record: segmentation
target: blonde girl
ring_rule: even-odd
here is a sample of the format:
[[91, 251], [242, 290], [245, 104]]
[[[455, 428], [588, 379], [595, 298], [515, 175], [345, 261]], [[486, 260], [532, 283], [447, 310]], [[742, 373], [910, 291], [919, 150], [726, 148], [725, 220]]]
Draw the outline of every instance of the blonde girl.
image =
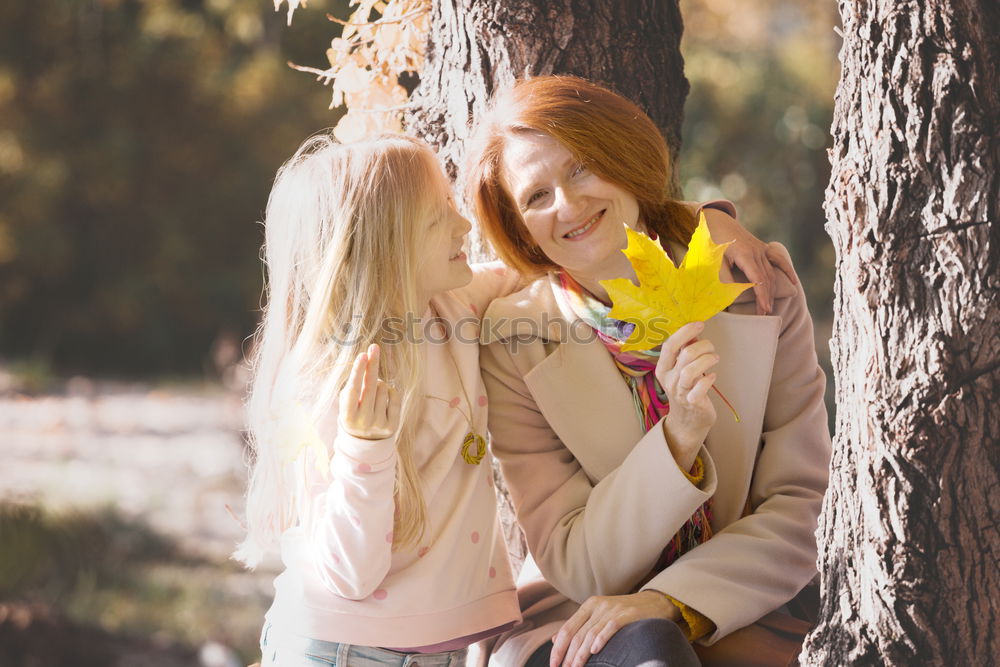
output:
[[267, 272], [266, 306], [258, 335], [249, 405], [250, 437], [255, 454], [247, 500], [248, 534], [235, 556], [253, 568], [268, 548], [278, 543], [285, 570], [275, 579], [275, 598], [262, 632], [263, 665], [463, 665], [467, 645], [511, 627], [520, 618], [513, 581], [495, 511], [496, 501], [484, 439], [487, 401], [478, 366], [479, 316], [492, 299], [514, 289], [514, 278], [497, 266], [469, 267], [462, 249], [469, 222], [456, 211], [443, 172], [426, 144], [398, 135], [342, 146], [325, 134], [310, 138], [279, 171], [267, 206], [263, 257]]

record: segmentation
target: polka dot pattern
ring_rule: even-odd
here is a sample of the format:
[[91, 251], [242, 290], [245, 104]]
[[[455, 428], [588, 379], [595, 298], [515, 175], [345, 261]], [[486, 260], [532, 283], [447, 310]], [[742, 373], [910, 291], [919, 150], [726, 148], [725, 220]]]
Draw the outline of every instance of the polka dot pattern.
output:
[[490, 579], [494, 579], [495, 578], [497, 573], [496, 568], [491, 566], [488, 571], [488, 575]]
[[418, 558], [423, 558], [429, 551], [429, 547], [424, 546], [419, 548], [418, 553], [417, 551]]
[[450, 408], [457, 408], [460, 403], [460, 399], [457, 397], [453, 397], [449, 403]]
[[389, 531], [385, 536], [386, 542], [391, 544], [393, 541], [394, 533], [393, 531]]
[[361, 463], [356, 468], [357, 472], [361, 474], [370, 473], [372, 469], [371, 465], [367, 463]]
[[488, 401], [487, 396], [485, 395], [480, 395], [478, 398], [478, 405], [481, 406], [486, 406]]
[[352, 524], [356, 527], [360, 527], [361, 525], [361, 518], [356, 515], [352, 515], [349, 517]]
[[477, 531], [473, 531], [471, 534], [471, 540], [473, 544], [477, 544], [480, 540], [480, 533]]
[[383, 600], [387, 598], [388, 592], [384, 589], [378, 589], [373, 593], [372, 597], [377, 600]]

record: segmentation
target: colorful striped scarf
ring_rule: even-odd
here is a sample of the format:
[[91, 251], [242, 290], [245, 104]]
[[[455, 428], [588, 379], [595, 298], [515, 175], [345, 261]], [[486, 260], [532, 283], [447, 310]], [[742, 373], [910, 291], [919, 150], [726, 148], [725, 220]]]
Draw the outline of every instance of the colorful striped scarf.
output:
[[[609, 317], [610, 308], [586, 290], [565, 271], [557, 273], [560, 289], [556, 291], [557, 300], [593, 329], [612, 356], [630, 391], [638, 420], [645, 433], [653, 428], [669, 411], [668, 400], [653, 372], [660, 355], [660, 347], [651, 350], [622, 352], [621, 347], [632, 331], [635, 325]], [[708, 499], [680, 529], [667, 545], [658, 562], [658, 570], [663, 569], [686, 552], [712, 537], [711, 516], [711, 499]], [[699, 469], [699, 461], [694, 467]]]

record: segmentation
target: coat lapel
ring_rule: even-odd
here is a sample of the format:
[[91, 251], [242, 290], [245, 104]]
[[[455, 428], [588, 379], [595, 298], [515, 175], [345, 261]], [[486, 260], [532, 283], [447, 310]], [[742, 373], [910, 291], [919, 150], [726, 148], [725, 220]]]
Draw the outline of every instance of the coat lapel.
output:
[[723, 312], [707, 321], [703, 336], [712, 341], [721, 359], [716, 367], [717, 379], [715, 385], [727, 398], [740, 417], [738, 422], [729, 408], [714, 391], [709, 393], [717, 413], [716, 421], [706, 440], [706, 446], [716, 464], [717, 488], [713, 502], [715, 524], [727, 525], [741, 516], [746, 501], [760, 443], [764, 415], [781, 321], [777, 316], [739, 315]]
[[[599, 481], [616, 469], [643, 435], [631, 396], [606, 348], [594, 335], [585, 340], [575, 337], [553, 344], [553, 351], [525, 375], [525, 381], [541, 411], [559, 438], [571, 451], [593, 482]], [[718, 416], [705, 444], [717, 464], [718, 484], [715, 503], [716, 520], [730, 522], [741, 514], [748, 492], [751, 473], [757, 454], [780, 323], [777, 317], [739, 315], [723, 312], [707, 322], [704, 337], [712, 340], [720, 357], [716, 385], [733, 405], [740, 417], [738, 423], [730, 410], [715, 393], [710, 393]]]
[[614, 470], [643, 435], [630, 393], [610, 355], [595, 335], [584, 341], [573, 338], [555, 346], [555, 350], [525, 376], [525, 382], [551, 427], [579, 461], [590, 478], [596, 482]]

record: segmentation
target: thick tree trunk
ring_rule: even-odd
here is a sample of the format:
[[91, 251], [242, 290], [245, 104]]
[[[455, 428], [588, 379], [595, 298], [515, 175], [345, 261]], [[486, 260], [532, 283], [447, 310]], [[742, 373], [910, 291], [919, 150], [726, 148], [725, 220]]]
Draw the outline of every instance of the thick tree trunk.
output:
[[677, 1], [638, 0], [625, 3], [614, 0], [505, 0], [499, 3], [476, 0], [434, 0], [426, 62], [420, 74], [421, 82], [413, 96], [414, 107], [406, 121], [409, 128], [437, 147], [451, 175], [456, 178], [463, 159], [463, 143], [469, 134], [469, 120], [483, 110], [492, 92], [526, 75], [573, 74], [603, 83], [640, 105], [662, 129], [674, 157], [679, 150], [683, 105], [689, 89], [679, 48], [682, 24]]
[[838, 416], [830, 486], [819, 528], [822, 605], [820, 622], [809, 638], [802, 662], [811, 665], [986, 665], [1000, 661], [1000, 286], [1000, 7], [994, 0], [840, 0], [844, 32], [842, 79], [836, 97], [831, 183], [827, 192], [828, 227], [838, 254], [833, 362], [836, 371]]

